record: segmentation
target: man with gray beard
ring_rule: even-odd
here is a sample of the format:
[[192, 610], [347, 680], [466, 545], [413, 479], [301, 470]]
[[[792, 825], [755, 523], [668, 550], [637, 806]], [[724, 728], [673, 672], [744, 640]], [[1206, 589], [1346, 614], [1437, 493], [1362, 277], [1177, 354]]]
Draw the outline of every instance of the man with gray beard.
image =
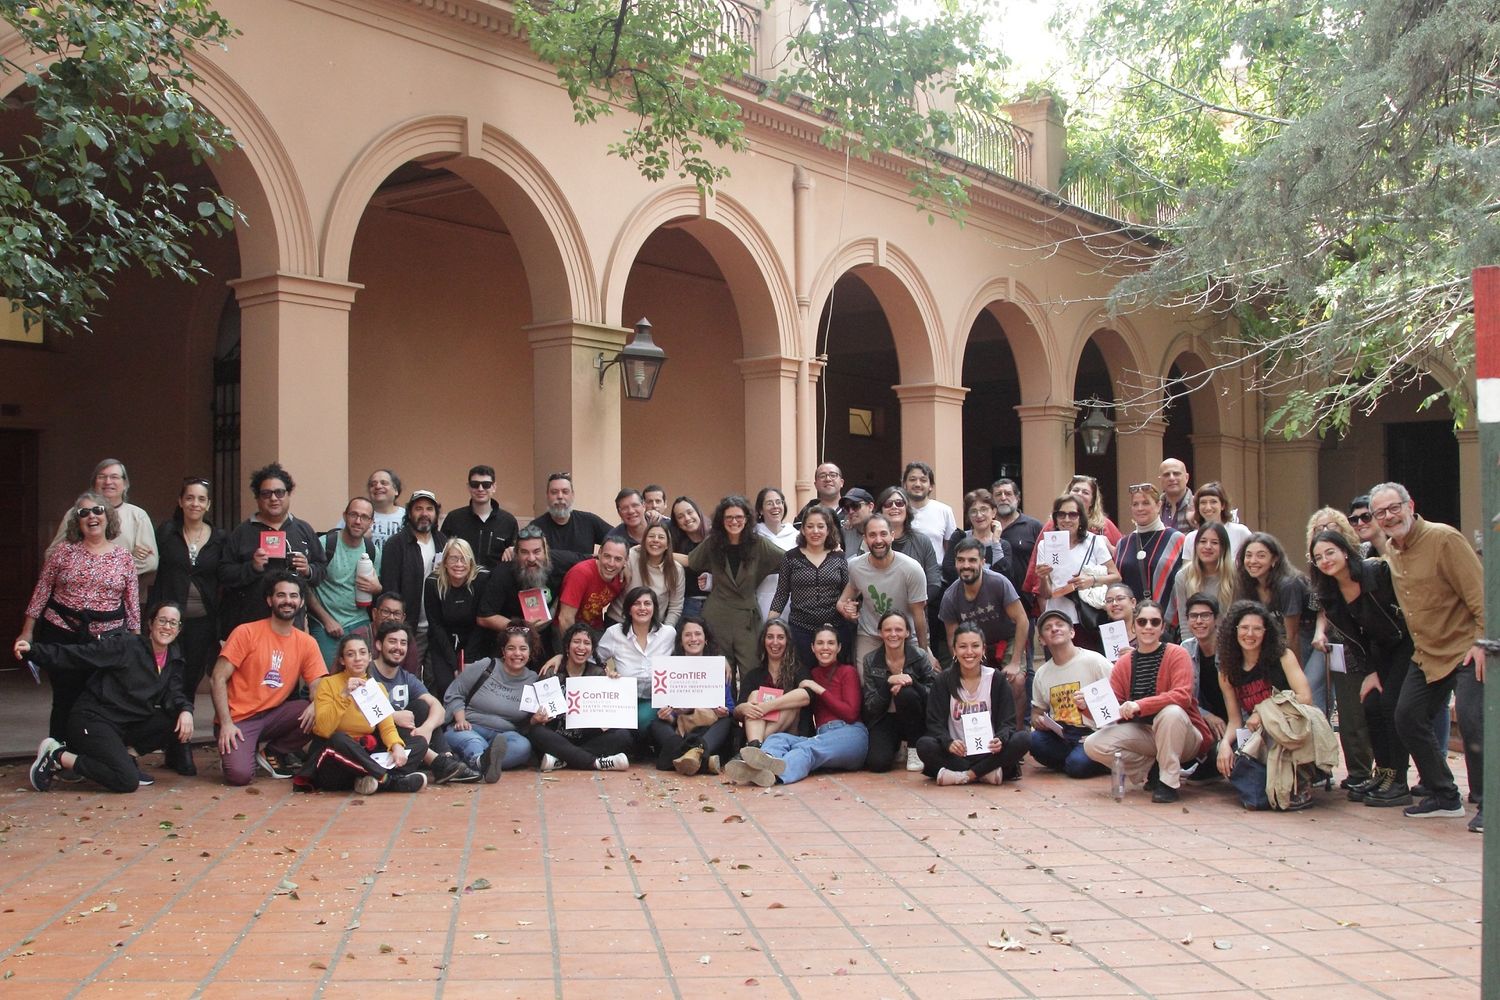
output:
[[573, 487], [570, 474], [566, 472], [554, 472], [549, 476], [546, 488], [547, 511], [533, 519], [528, 526], [539, 530], [552, 553], [570, 552], [582, 557], [592, 556], [611, 528], [601, 517], [591, 512], [575, 509]]
[[379, 576], [382, 589], [399, 595], [409, 621], [414, 624], [413, 633], [417, 650], [416, 663], [425, 665], [427, 649], [427, 611], [424, 606], [424, 583], [433, 570], [437, 557], [448, 540], [437, 527], [442, 510], [433, 492], [423, 489], [413, 490], [408, 503], [401, 530], [389, 539], [381, 551]]
[[1031, 556], [1043, 527], [1041, 522], [1021, 511], [1019, 486], [1012, 478], [1000, 478], [994, 483], [991, 491], [995, 501], [996, 523], [1000, 529], [1001, 539], [1010, 546], [1012, 553], [1009, 578], [1019, 593], [1023, 593], [1022, 585]]
[[[491, 573], [479, 601], [476, 621], [481, 626], [502, 634], [511, 624], [529, 624], [541, 638], [544, 656], [549, 657], [556, 652], [557, 638], [553, 623], [557, 614], [564, 574], [581, 559], [577, 553], [562, 551], [553, 552], [540, 528], [532, 523], [518, 533], [515, 558], [498, 566]], [[533, 618], [528, 620], [522, 610], [521, 599], [523, 592], [541, 590], [548, 618], [544, 621]]]

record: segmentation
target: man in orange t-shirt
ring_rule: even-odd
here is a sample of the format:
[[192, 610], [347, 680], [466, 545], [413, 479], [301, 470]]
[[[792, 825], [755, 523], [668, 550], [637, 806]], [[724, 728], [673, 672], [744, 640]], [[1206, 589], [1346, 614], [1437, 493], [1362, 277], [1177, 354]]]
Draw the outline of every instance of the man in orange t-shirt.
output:
[[302, 580], [290, 572], [281, 572], [269, 578], [267, 600], [272, 612], [271, 618], [242, 624], [231, 632], [214, 667], [211, 682], [222, 767], [228, 785], [249, 785], [258, 762], [275, 778], [292, 778], [300, 764], [295, 755], [306, 743], [314, 715], [310, 700], [289, 698], [299, 678], [309, 684], [309, 693], [327, 672], [315, 639], [294, 625], [304, 601]]

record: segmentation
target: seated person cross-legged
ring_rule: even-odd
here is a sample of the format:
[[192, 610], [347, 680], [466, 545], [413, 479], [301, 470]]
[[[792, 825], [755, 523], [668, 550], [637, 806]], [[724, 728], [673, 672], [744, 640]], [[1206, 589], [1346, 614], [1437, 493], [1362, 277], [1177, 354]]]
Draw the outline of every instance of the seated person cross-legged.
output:
[[860, 719], [861, 703], [858, 677], [853, 666], [839, 661], [842, 649], [835, 626], [825, 624], [814, 631], [812, 647], [815, 662], [810, 672], [789, 695], [801, 693], [809, 704], [816, 731], [810, 738], [783, 731], [767, 736], [760, 747], [746, 746], [739, 757], [725, 765], [725, 775], [734, 783], [768, 787], [778, 780], [788, 785], [800, 781], [818, 769], [831, 768], [847, 770], [861, 767], [868, 751], [868, 732]]
[[1037, 623], [1037, 634], [1049, 657], [1036, 671], [1031, 698], [1033, 728], [1030, 739], [1030, 752], [1038, 763], [1077, 779], [1108, 773], [1108, 768], [1090, 759], [1082, 745], [1093, 730], [1076, 704], [1076, 696], [1084, 686], [1109, 678], [1112, 666], [1102, 654], [1073, 645], [1074, 624], [1066, 613], [1053, 608], [1043, 612]]
[[[734, 734], [733, 710], [735, 706], [732, 665], [726, 660], [725, 700], [723, 707], [687, 709], [665, 707], [659, 710], [650, 727], [650, 741], [657, 753], [657, 769], [674, 770], [687, 777], [705, 770], [710, 774], [719, 774]], [[675, 656], [721, 656], [706, 622], [699, 617], [689, 615], [680, 620]]]
[[762, 625], [756, 645], [760, 665], [748, 673], [743, 672], [745, 665], [740, 664], [739, 693], [733, 716], [742, 725], [745, 745], [758, 748], [769, 735], [782, 731], [803, 735], [810, 732], [801, 709], [810, 702], [809, 694], [799, 686], [805, 674], [787, 623], [774, 618]]
[[453, 723], [446, 737], [452, 753], [482, 775], [484, 783], [496, 783], [504, 771], [526, 766], [534, 750], [528, 737], [533, 725], [546, 723], [547, 713], [522, 708], [526, 687], [535, 683], [539, 677], [531, 667], [537, 642], [531, 629], [524, 625], [511, 625], [502, 635], [501, 657], [476, 660], [450, 684], [442, 702]]
[[[1016, 730], [1016, 717], [1010, 685], [1002, 671], [985, 663], [985, 639], [978, 626], [966, 622], [954, 629], [952, 652], [955, 663], [938, 677], [928, 696], [927, 733], [918, 741], [917, 750], [925, 775], [936, 780], [939, 785], [962, 785], [977, 781], [998, 785], [1007, 778], [1019, 777], [1021, 760], [1029, 750], [1028, 733]], [[964, 716], [987, 714], [991, 736], [978, 751], [968, 747]]]
[[[620, 770], [628, 767], [628, 752], [636, 737], [635, 731], [627, 729], [567, 728], [565, 717], [549, 718], [542, 725], [532, 725], [529, 737], [534, 748], [541, 754], [540, 768], [544, 773], [564, 768], [588, 770]], [[584, 622], [576, 621], [564, 631], [561, 642], [563, 651], [541, 667], [539, 677], [555, 676], [559, 679], [565, 696], [570, 678], [612, 675], [598, 657], [592, 629]]]
[[[1114, 665], [1110, 677], [1111, 688], [1120, 703], [1120, 721], [1102, 726], [1084, 740], [1085, 753], [1093, 760], [1109, 768], [1118, 752], [1128, 780], [1143, 781], [1156, 803], [1177, 802], [1184, 764], [1198, 760], [1211, 742], [1210, 731], [1199, 710], [1194, 690], [1193, 663], [1181, 646], [1161, 641], [1166, 616], [1160, 603], [1147, 598], [1136, 605], [1135, 648], [1125, 652]], [[1082, 692], [1075, 699], [1080, 711], [1093, 719]]]
[[[364, 635], [344, 635], [338, 643], [334, 662], [338, 670], [320, 683], [314, 697], [313, 739], [307, 762], [295, 780], [295, 787], [304, 790], [354, 791], [365, 796], [380, 791], [418, 792], [427, 786], [427, 777], [421, 770], [429, 745], [420, 735], [403, 738], [398, 732], [393, 709], [372, 725], [356, 698], [356, 693], [371, 683], [388, 701], [389, 691], [370, 675], [371, 653]], [[389, 754], [388, 761], [377, 760], [375, 753]]]

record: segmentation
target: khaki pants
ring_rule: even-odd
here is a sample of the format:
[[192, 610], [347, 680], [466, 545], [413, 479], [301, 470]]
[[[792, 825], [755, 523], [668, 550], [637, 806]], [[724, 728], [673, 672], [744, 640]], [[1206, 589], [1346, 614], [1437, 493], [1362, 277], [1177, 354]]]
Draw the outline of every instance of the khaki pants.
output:
[[1161, 782], [1176, 789], [1179, 785], [1183, 759], [1194, 760], [1197, 756], [1201, 742], [1201, 735], [1183, 709], [1175, 705], [1169, 705], [1155, 716], [1149, 725], [1141, 722], [1119, 722], [1092, 733], [1083, 742], [1084, 749], [1089, 758], [1107, 767], [1111, 766], [1116, 752], [1121, 754], [1128, 779], [1134, 782], [1144, 782], [1153, 763], [1157, 764]]
[[856, 669], [862, 680], [863, 662], [869, 654], [882, 647], [881, 639], [877, 636], [871, 636], [857, 632], [854, 643], [854, 662]]

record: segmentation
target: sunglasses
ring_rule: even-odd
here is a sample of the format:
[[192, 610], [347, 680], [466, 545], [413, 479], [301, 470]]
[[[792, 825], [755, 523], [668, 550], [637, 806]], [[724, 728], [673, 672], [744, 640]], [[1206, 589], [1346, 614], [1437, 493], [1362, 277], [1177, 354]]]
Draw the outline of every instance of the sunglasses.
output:
[[906, 501], [894, 498], [886, 501], [882, 504], [882, 508], [895, 507], [906, 507], [907, 505]]
[[493, 481], [471, 480], [467, 483], [470, 489], [479, 490], [486, 490], [490, 489], [495, 485]]
[[1348, 517], [1349, 522], [1353, 525], [1367, 524], [1373, 521], [1373, 514], [1366, 512], [1365, 513], [1351, 514]]
[[182, 486], [193, 485], [200, 485], [206, 488], [211, 486], [210, 480], [199, 477], [188, 477], [183, 479]]
[[82, 518], [90, 515], [97, 516], [103, 516], [108, 512], [104, 506], [97, 505], [89, 507], [78, 507], [75, 513], [77, 518]]
[[290, 491], [285, 488], [277, 488], [273, 489], [261, 489], [256, 495], [261, 499], [281, 499], [286, 497]]
[[1052, 517], [1055, 521], [1065, 519], [1079, 519], [1082, 515], [1076, 511], [1053, 511]]
[[1163, 624], [1163, 618], [1155, 617], [1157, 618], [1137, 618], [1136, 623], [1138, 627], [1161, 627]]
[[1145, 483], [1129, 485], [1128, 489], [1128, 493], [1147, 492], [1154, 496], [1159, 494], [1159, 488], [1154, 484]]

